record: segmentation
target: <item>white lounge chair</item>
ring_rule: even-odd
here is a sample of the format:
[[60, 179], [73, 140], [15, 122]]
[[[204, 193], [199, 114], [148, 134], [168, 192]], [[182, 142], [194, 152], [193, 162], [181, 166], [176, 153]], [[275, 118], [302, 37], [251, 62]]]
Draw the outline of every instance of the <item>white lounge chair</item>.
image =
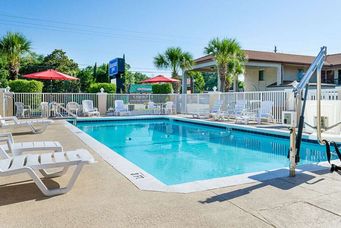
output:
[[130, 115], [130, 111], [129, 111], [127, 106], [125, 104], [124, 106], [124, 101], [122, 100], [115, 100], [115, 115], [119, 115], [117, 116], [124, 115]]
[[202, 111], [197, 110], [196, 112], [192, 112], [191, 114], [193, 118], [197, 118], [199, 119], [204, 118], [208, 118], [213, 117], [215, 119], [219, 116], [221, 112], [222, 102], [221, 100], [216, 100], [211, 109], [212, 110], [200, 110]]
[[169, 101], [165, 103], [164, 106], [164, 113], [167, 114], [174, 114], [175, 109], [174, 108], [174, 103], [171, 101]]
[[248, 122], [251, 121], [256, 121], [259, 125], [263, 119], [265, 119], [269, 122], [272, 121], [273, 123], [274, 119], [272, 114], [272, 110], [274, 102], [272, 101], [262, 101], [260, 105], [260, 108], [256, 111], [248, 111], [244, 112], [239, 116], [236, 117], [236, 122], [242, 122], [246, 124], [250, 123]]
[[93, 106], [93, 101], [91, 100], [83, 100], [82, 103], [83, 110], [83, 114], [87, 116], [100, 116], [100, 114], [98, 110], [98, 109]]
[[47, 102], [42, 102], [40, 103], [41, 117], [44, 118], [48, 118], [49, 116], [49, 103]]
[[0, 129], [10, 131], [21, 130], [25, 129], [35, 134], [40, 133], [41, 133], [46, 130], [47, 126], [54, 122], [51, 120], [45, 120], [47, 119], [41, 120], [18, 120], [17, 117], [13, 116], [7, 117], [2, 117], [0, 114]]
[[66, 110], [70, 113], [71, 113], [77, 116], [80, 108], [80, 105], [76, 102], [68, 102], [66, 106]]
[[150, 101], [149, 101], [147, 105], [147, 111], [151, 114], [160, 114], [160, 109], [154, 102]]
[[31, 113], [31, 107], [28, 105], [24, 105], [24, 103], [20, 102], [15, 102], [16, 110], [16, 116], [19, 117], [23, 118], [26, 117], [30, 117]]
[[264, 119], [268, 122], [274, 122], [274, 118], [272, 114], [272, 111], [274, 103], [273, 101], [262, 101], [261, 104], [261, 106], [257, 116], [257, 123], [262, 123], [260, 122]]
[[218, 112], [214, 117], [215, 120], [230, 120], [230, 118], [235, 118], [239, 116], [246, 111], [246, 106], [247, 102], [244, 100], [237, 100], [235, 103], [229, 104], [228, 103], [227, 110]]
[[61, 144], [57, 141], [39, 141], [25, 142], [15, 143], [13, 137], [11, 133], [0, 133], [0, 142], [5, 143], [6, 144], [0, 144], [0, 147], [2, 147], [6, 153], [11, 153], [11, 156], [8, 154], [7, 158], [20, 155], [24, 152], [39, 151], [59, 152], [63, 151], [63, 148]]
[[[87, 150], [81, 149], [79, 150], [63, 152], [50, 153], [38, 154], [28, 154], [16, 156], [9, 158], [0, 160], [0, 176], [9, 176], [22, 173], [26, 173], [30, 175], [30, 176], [44, 195], [48, 196], [52, 196], [66, 193], [71, 190], [81, 171], [82, 167], [86, 164], [94, 163], [95, 161], [91, 154]], [[55, 172], [51, 175], [46, 173], [45, 169], [58, 168], [62, 168], [66, 169], [72, 166], [77, 166], [73, 173], [66, 187], [62, 188], [58, 187], [59, 188], [49, 189], [42, 181], [36, 172], [39, 171], [44, 177], [48, 178], [55, 177]], [[5, 151], [0, 147], [0, 154]]]

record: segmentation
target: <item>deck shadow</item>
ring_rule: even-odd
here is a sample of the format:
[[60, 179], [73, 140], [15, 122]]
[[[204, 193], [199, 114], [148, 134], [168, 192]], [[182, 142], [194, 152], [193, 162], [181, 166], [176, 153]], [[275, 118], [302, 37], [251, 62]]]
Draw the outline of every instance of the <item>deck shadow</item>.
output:
[[[317, 179], [316, 181], [310, 182], [317, 177], [316, 176], [301, 172], [297, 173], [296, 177], [287, 177], [279, 176], [279, 175], [289, 171], [286, 169], [278, 169], [280, 170], [271, 171], [264, 173], [251, 176], [248, 178], [255, 180], [260, 183], [251, 186], [224, 193], [210, 197], [203, 201], [198, 201], [203, 204], [217, 202], [221, 202], [226, 201], [246, 195], [250, 193], [255, 190], [268, 186], [270, 186], [286, 191], [296, 187], [304, 183], [312, 185], [324, 180], [324, 178]], [[273, 176], [273, 179], [269, 179], [269, 176]]]
[[[0, 207], [2, 206], [23, 202], [33, 200], [38, 201], [47, 199], [51, 198], [44, 195], [43, 194], [32, 180], [24, 180], [26, 181], [15, 182], [7, 184], [1, 185], [0, 186]], [[49, 188], [54, 188], [59, 187], [59, 184], [53, 180], [49, 179], [42, 179], [42, 180], [48, 187]]]

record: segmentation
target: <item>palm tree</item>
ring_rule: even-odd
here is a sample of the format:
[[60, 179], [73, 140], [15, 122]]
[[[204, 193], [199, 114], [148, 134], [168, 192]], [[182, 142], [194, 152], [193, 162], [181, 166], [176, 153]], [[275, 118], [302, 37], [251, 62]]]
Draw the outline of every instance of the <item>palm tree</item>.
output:
[[9, 73], [10, 79], [17, 79], [18, 73], [19, 75], [20, 62], [23, 55], [24, 54], [30, 51], [31, 45], [30, 41], [27, 40], [26, 37], [19, 33], [15, 33], [9, 32], [0, 40], [0, 52], [5, 58], [7, 62], [9, 70]]
[[[177, 47], [173, 47], [166, 49], [166, 50], [163, 54], [159, 54], [155, 57], [154, 58], [154, 64], [157, 68], [162, 69], [171, 69], [172, 73], [172, 78], [180, 80], [179, 79], [179, 71], [180, 69], [183, 73], [185, 70], [190, 70], [194, 63], [192, 55], [188, 52], [184, 52], [181, 48]], [[174, 92], [179, 92], [179, 87], [180, 89], [179, 83], [174, 83], [172, 88], [176, 91]]]
[[229, 90], [231, 82], [231, 78], [232, 76], [236, 77], [239, 74], [243, 72], [244, 66], [246, 59], [245, 52], [241, 48], [240, 44], [234, 39], [229, 39], [225, 38], [221, 40], [219, 38], [215, 38], [210, 41], [207, 47], [205, 47], [205, 53], [212, 55], [215, 59], [218, 71], [219, 78], [220, 82], [220, 86], [219, 91], [224, 92]]

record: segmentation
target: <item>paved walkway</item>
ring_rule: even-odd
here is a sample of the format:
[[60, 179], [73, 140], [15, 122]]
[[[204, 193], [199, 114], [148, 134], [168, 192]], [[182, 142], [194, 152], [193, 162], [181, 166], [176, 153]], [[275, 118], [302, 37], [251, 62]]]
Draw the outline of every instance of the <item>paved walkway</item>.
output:
[[[268, 181], [188, 194], [166, 193], [141, 191], [99, 157], [95, 152], [91, 151], [99, 163], [85, 167], [74, 187], [68, 194], [49, 198], [43, 196], [27, 175], [18, 175], [14, 177], [0, 177], [0, 227], [6, 227], [337, 227], [341, 226], [341, 176], [323, 171], [303, 173], [294, 178], [281, 178]], [[37, 135], [22, 135], [14, 137], [16, 141], [39, 140], [58, 140], [63, 144], [66, 150], [80, 148], [88, 148], [59, 121], [58, 121], [43, 134]], [[66, 183], [67, 177], [45, 181], [50, 186]]]

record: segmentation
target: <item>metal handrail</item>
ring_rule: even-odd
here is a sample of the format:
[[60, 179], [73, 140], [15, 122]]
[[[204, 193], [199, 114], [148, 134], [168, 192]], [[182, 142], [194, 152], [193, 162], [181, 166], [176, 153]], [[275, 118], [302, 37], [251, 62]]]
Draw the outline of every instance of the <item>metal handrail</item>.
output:
[[56, 103], [58, 102], [53, 102], [55, 106], [59, 108], [68, 114], [69, 115], [73, 117], [73, 118], [77, 118], [77, 115], [76, 115], [68, 110], [60, 104]]
[[319, 53], [312, 63], [302, 79], [301, 80], [293, 90], [294, 93], [297, 94], [303, 91], [304, 88], [306, 87], [314, 73], [318, 68], [322, 68], [327, 52], [327, 47], [325, 46], [323, 46], [320, 51]]

